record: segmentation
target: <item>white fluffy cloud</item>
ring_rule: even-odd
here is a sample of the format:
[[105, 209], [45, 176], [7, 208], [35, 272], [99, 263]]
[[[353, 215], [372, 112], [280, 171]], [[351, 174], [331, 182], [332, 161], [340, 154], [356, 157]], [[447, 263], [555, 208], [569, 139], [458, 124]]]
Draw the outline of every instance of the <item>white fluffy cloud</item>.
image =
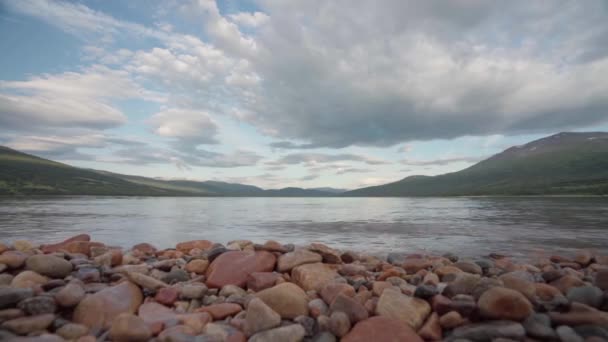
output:
[[180, 144], [187, 144], [188, 147], [193, 148], [200, 144], [212, 144], [217, 143], [215, 136], [216, 136], [218, 128], [217, 124], [212, 120], [207, 112], [186, 109], [173, 108], [164, 110], [153, 115], [150, 120], [150, 123], [153, 127], [154, 133], [160, 136], [174, 139]]

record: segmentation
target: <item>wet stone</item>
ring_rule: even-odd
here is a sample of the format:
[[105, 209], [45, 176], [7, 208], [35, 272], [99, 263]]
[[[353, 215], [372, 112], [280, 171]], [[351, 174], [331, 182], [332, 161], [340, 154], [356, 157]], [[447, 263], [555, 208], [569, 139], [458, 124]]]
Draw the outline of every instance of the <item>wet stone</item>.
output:
[[416, 289], [413, 296], [424, 299], [428, 299], [438, 294], [438, 291], [436, 287], [431, 285], [427, 285], [423, 284], [424, 285], [419, 285]]

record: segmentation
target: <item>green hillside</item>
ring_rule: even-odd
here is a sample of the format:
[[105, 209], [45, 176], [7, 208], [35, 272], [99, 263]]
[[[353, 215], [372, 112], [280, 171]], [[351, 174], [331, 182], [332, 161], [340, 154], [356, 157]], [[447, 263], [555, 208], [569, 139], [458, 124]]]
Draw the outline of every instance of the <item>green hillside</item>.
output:
[[256, 186], [215, 181], [166, 180], [136, 176], [119, 174], [110, 172], [77, 168], [24, 153], [8, 148], [0, 146], [0, 195], [101, 195], [124, 196], [236, 196], [267, 197], [299, 197], [328, 196], [332, 193], [319, 190], [295, 188], [289, 188], [265, 190]]
[[186, 194], [176, 191], [170, 191], [160, 188], [130, 182], [120, 178], [107, 175], [94, 171], [77, 168], [64, 164], [33, 156], [0, 146], [0, 195], [126, 195], [148, 195], [152, 196], [181, 195]]
[[346, 196], [444, 196], [467, 195], [560, 195], [577, 194], [600, 195], [608, 194], [608, 133], [560, 133], [555, 135], [534, 141], [522, 146], [511, 147], [503, 152], [461, 171], [437, 176], [418, 176], [408, 177], [399, 181], [379, 186], [363, 188], [345, 193]]

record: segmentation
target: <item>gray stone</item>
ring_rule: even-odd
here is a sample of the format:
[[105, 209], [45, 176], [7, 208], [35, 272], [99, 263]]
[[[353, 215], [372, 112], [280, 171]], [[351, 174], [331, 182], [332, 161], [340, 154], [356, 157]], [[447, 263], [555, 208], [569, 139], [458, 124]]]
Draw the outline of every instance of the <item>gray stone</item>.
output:
[[304, 328], [299, 324], [294, 324], [292, 325], [286, 326], [260, 332], [252, 336], [247, 342], [300, 342], [304, 337], [306, 332]]
[[48, 296], [37, 296], [29, 298], [20, 301], [17, 307], [22, 310], [29, 315], [37, 315], [50, 313], [54, 313], [56, 310], [56, 306], [55, 301], [52, 297]]
[[162, 280], [166, 283], [168, 284], [172, 284], [181, 282], [185, 282], [189, 280], [190, 280], [189, 273], [184, 270], [178, 269], [174, 269], [165, 275]]
[[348, 316], [343, 312], [339, 311], [337, 312], [333, 312], [330, 317], [329, 324], [329, 331], [336, 336], [341, 337], [345, 336], [349, 331], [351, 327], [351, 323]]
[[556, 332], [560, 340], [566, 342], [584, 342], [583, 338], [576, 333], [571, 327], [567, 326], [560, 326], [556, 328]]
[[551, 327], [551, 321], [548, 315], [544, 314], [533, 313], [522, 323], [525, 329], [528, 336], [540, 339], [547, 339], [551, 340], [556, 338], [556, 333]]
[[394, 265], [401, 265], [404, 263], [405, 259], [405, 255], [400, 253], [389, 253], [387, 256], [387, 262]]
[[580, 287], [574, 287], [569, 290], [567, 294], [567, 298], [572, 302], [577, 302], [581, 303], [597, 308], [601, 306], [603, 299], [603, 292], [598, 288], [594, 286], [584, 286]]
[[608, 341], [608, 327], [604, 327], [596, 325], [581, 325], [573, 327], [577, 334], [584, 338], [595, 337], [599, 337], [604, 339]]
[[17, 303], [21, 301], [34, 295], [33, 290], [28, 288], [12, 288], [6, 287], [8, 288], [0, 288], [0, 309], [8, 308], [12, 307]]
[[306, 332], [306, 337], [311, 337], [315, 335], [317, 331], [317, 327], [315, 319], [309, 316], [306, 316], [302, 315], [295, 318], [294, 317], [294, 322], [298, 323], [303, 326]]
[[329, 332], [325, 331], [317, 334], [311, 339], [311, 342], [336, 342], [337, 340], [335, 336]]
[[40, 274], [54, 278], [63, 278], [70, 274], [73, 268], [72, 264], [68, 261], [64, 259], [49, 255], [38, 254], [29, 257], [26, 261], [26, 269], [35, 271]]
[[199, 299], [203, 297], [206, 293], [208, 289], [206, 285], [202, 284], [186, 284], [181, 287], [180, 292], [182, 298], [187, 299]]
[[419, 285], [416, 289], [413, 296], [424, 299], [428, 299], [438, 294], [438, 291], [436, 287], [432, 285], [428, 285], [424, 284], [423, 285]]

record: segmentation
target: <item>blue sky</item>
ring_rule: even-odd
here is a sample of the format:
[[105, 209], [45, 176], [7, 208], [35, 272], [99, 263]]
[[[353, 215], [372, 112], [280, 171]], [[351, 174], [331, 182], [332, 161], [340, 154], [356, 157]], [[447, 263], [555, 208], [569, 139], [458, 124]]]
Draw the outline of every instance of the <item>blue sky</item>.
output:
[[608, 8], [605, 1], [498, 2], [453, 0], [353, 2], [344, 0], [330, 1], [231, 0], [225, 1], [100, 1], [0, 0], [0, 144], [78, 166], [153, 177], [238, 182], [273, 188], [289, 186], [354, 188], [397, 180], [415, 174], [433, 175], [460, 170], [509, 147], [561, 131], [607, 131], [608, 127]]

